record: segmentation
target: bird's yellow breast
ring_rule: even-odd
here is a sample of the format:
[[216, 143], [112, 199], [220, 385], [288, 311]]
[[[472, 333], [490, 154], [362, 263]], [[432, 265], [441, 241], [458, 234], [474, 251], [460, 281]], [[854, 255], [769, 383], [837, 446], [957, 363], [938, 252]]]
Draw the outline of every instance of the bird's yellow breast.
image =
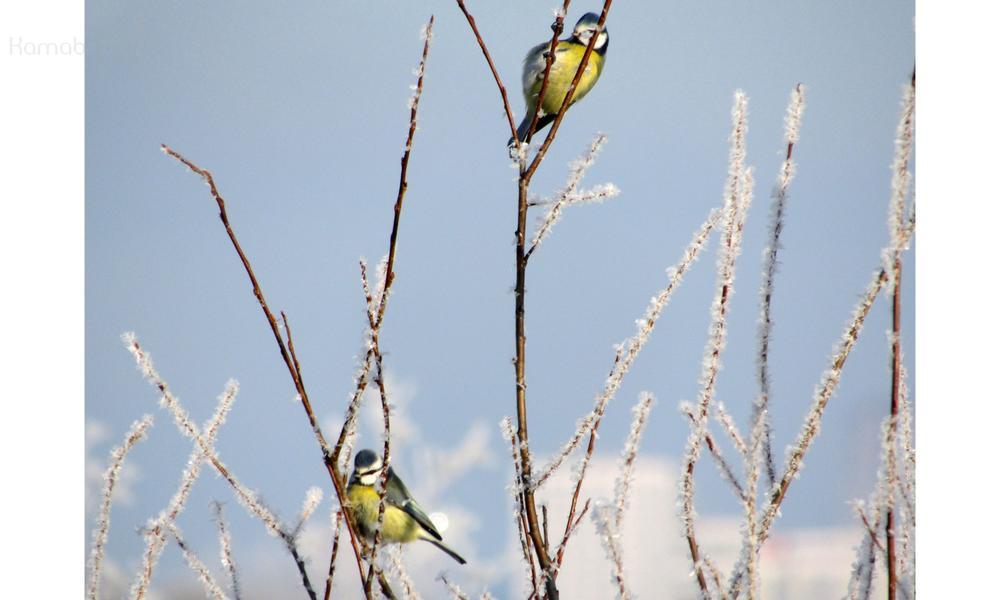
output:
[[[578, 43], [560, 42], [550, 73], [548, 82], [542, 104], [542, 111], [547, 114], [554, 114], [558, 112], [582, 60], [586, 47]], [[579, 100], [593, 88], [603, 68], [604, 57], [596, 52], [592, 52], [585, 70], [571, 100], [571, 104]], [[541, 89], [541, 76], [525, 93], [526, 99], [529, 106], [533, 104]]]
[[[377, 522], [379, 507], [379, 495], [372, 486], [350, 485], [347, 491], [347, 503], [353, 520], [366, 538], [372, 538]], [[411, 542], [423, 538], [423, 530], [416, 521], [403, 511], [393, 506], [386, 504], [381, 539], [386, 542], [399, 543]]]

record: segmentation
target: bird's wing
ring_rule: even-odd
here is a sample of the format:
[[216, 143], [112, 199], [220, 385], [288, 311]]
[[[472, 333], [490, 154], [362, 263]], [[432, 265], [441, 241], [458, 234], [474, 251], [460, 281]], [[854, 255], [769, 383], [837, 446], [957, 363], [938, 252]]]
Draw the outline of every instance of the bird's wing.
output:
[[390, 466], [388, 476], [386, 496], [387, 502], [403, 511], [413, 518], [423, 529], [437, 540], [441, 541], [442, 537], [428, 516], [419, 506], [401, 480]]
[[522, 76], [522, 86], [526, 96], [528, 95], [528, 91], [536, 84], [538, 79], [544, 72], [546, 60], [545, 53], [549, 45], [548, 41], [534, 46], [527, 54], [524, 60]]

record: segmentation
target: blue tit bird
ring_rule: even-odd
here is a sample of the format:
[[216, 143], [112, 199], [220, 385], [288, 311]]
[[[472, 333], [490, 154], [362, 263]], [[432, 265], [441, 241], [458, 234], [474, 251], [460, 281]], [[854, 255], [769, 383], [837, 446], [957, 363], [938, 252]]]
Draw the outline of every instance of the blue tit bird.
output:
[[[554, 58], [544, 96], [540, 101], [542, 113], [536, 127], [536, 132], [551, 124], [562, 105], [592, 37], [597, 30], [599, 16], [594, 13], [586, 13], [577, 22], [570, 37], [559, 41], [556, 46]], [[528, 129], [539, 106], [539, 94], [544, 75], [550, 42], [544, 42], [532, 48], [525, 57], [522, 79], [523, 90], [526, 106], [526, 113], [517, 131], [518, 138], [522, 143], [528, 139]], [[606, 29], [599, 34], [590, 58], [569, 105], [579, 102], [594, 86], [602, 73], [609, 42], [609, 35]], [[508, 144], [513, 144], [513, 137]]]
[[[441, 535], [429, 517], [413, 498], [409, 490], [389, 466], [385, 499], [385, 509], [381, 539], [390, 543], [407, 543], [418, 540], [425, 540], [436, 546], [461, 564], [466, 564], [466, 560], [453, 550], [443, 543]], [[358, 452], [355, 458], [355, 464], [346, 493], [348, 510], [356, 527], [363, 536], [371, 540], [377, 525], [379, 509], [379, 493], [374, 487], [381, 474], [382, 458], [369, 448]]]

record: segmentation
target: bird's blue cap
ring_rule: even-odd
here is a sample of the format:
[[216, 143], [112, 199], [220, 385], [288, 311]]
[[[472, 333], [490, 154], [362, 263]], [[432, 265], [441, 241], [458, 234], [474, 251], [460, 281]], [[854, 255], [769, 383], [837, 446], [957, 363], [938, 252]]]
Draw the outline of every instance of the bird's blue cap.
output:
[[373, 451], [369, 449], [364, 449], [359, 451], [356, 455], [354, 463], [356, 469], [361, 469], [375, 464], [379, 459], [378, 455]]
[[599, 16], [597, 13], [589, 12], [583, 15], [578, 21], [575, 27], [579, 27], [582, 25], [591, 25], [596, 26], [599, 21]]

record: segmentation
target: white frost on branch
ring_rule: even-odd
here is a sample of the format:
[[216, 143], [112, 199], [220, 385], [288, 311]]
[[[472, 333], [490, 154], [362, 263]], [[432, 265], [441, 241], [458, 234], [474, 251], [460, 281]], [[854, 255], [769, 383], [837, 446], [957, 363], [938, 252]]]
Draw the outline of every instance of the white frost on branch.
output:
[[549, 210], [539, 221], [539, 225], [529, 246], [529, 254], [544, 240], [561, 217], [562, 213], [566, 206], [573, 204], [591, 202], [598, 202], [617, 196], [620, 190], [610, 182], [582, 192], [578, 191], [579, 184], [586, 172], [592, 165], [607, 138], [606, 134], [598, 134], [594, 139], [586, 152], [570, 164], [570, 170], [566, 183], [552, 201], [542, 201], [549, 206]]
[[108, 467], [104, 474], [104, 482], [101, 507], [93, 535], [93, 542], [90, 558], [90, 565], [91, 569], [88, 596], [89, 600], [97, 600], [98, 596], [102, 562], [104, 557], [104, 547], [107, 540], [110, 523], [110, 510], [115, 486], [119, 478], [126, 455], [137, 443], [145, 438], [148, 430], [153, 425], [153, 417], [147, 414], [137, 421], [133, 422], [121, 444], [112, 450]]
[[[745, 167], [745, 139], [747, 127], [747, 99], [741, 90], [734, 94], [730, 143], [728, 176], [724, 194], [724, 224], [718, 251], [716, 293], [711, 310], [711, 322], [702, 362], [699, 397], [695, 409], [695, 417], [685, 447], [681, 479], [679, 504], [684, 535], [694, 540], [694, 466], [700, 455], [701, 444], [707, 432], [707, 421], [714, 398], [717, 376], [721, 366], [721, 355], [725, 345], [727, 312], [735, 273], [735, 261], [739, 251], [744, 221], [750, 198], [742, 189], [750, 184], [750, 170]], [[701, 565], [693, 564], [695, 570], [700, 573]]]
[[648, 421], [649, 415], [656, 398], [649, 392], [641, 392], [639, 401], [632, 409], [634, 417], [622, 454], [620, 465], [620, 473], [615, 486], [615, 505], [614, 525], [615, 529], [620, 531], [622, 527], [625, 513], [629, 502], [629, 494], [634, 480], [635, 463], [642, 434]]

